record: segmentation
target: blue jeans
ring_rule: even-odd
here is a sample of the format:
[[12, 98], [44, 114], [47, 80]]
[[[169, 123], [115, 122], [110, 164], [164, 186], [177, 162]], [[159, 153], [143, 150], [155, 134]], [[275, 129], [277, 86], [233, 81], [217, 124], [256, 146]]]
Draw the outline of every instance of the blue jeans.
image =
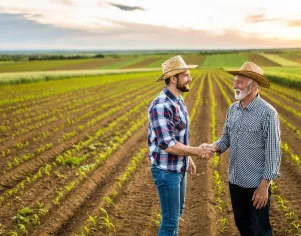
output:
[[151, 170], [153, 178], [159, 194], [161, 210], [162, 219], [159, 231], [157, 236], [178, 236], [178, 231], [179, 219], [184, 210], [185, 202], [186, 188], [187, 176], [185, 172], [181, 173], [174, 172], [162, 170], [152, 166]]

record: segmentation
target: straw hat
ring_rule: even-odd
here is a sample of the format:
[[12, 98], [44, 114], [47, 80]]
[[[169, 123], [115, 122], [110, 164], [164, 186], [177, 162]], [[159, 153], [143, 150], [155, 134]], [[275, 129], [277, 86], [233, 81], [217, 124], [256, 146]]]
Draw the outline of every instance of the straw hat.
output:
[[163, 74], [157, 81], [164, 80], [171, 77], [172, 76], [180, 73], [185, 71], [186, 70], [192, 69], [197, 67], [197, 65], [187, 65], [180, 55], [178, 55], [176, 56], [171, 58], [166, 61], [162, 64], [162, 68]]
[[256, 81], [261, 87], [268, 88], [270, 87], [270, 83], [268, 79], [263, 75], [263, 71], [260, 67], [255, 64], [251, 62], [245, 62], [239, 70], [240, 71], [226, 71], [229, 73], [233, 75], [241, 75], [249, 78]]

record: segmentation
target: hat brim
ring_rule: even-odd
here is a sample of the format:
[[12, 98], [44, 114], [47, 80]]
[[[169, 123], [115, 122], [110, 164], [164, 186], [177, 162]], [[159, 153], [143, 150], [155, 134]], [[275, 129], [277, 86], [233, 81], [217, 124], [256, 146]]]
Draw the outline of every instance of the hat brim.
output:
[[239, 71], [225, 71], [235, 76], [236, 75], [241, 75], [249, 78], [256, 81], [260, 86], [264, 88], [268, 88], [270, 87], [270, 83], [268, 79], [263, 75], [259, 74], [255, 72], [243, 70]]
[[199, 65], [187, 65], [187, 67], [183, 68], [174, 69], [165, 73], [159, 77], [159, 79], [155, 82], [166, 80], [164, 79], [170, 78], [170, 77], [185, 71], [186, 70], [194, 69]]

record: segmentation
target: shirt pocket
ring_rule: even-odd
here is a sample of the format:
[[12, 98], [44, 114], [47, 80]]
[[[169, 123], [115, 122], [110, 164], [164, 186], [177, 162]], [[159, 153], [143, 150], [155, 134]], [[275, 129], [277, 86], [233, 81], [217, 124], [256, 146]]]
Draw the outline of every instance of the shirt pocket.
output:
[[237, 121], [232, 119], [228, 121], [227, 124], [228, 132], [230, 135], [234, 132], [236, 123], [236, 122]]
[[263, 130], [260, 124], [247, 124], [249, 125], [245, 125], [245, 131], [243, 137], [247, 146], [249, 146], [253, 148], [259, 148], [264, 147], [264, 143]]
[[228, 131], [230, 135], [234, 130], [239, 117], [239, 114], [236, 113], [239, 111], [237, 111], [234, 113], [228, 118], [227, 123]]

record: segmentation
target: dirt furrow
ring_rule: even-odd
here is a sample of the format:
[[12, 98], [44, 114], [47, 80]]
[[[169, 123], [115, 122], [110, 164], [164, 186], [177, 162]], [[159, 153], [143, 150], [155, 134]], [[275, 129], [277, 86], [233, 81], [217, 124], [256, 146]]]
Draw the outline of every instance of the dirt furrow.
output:
[[111, 155], [109, 159], [86, 180], [71, 193], [60, 205], [57, 209], [53, 209], [47, 217], [48, 218], [43, 220], [38, 228], [33, 230], [32, 235], [48, 235], [50, 234], [63, 235], [67, 233], [67, 235], [72, 235], [71, 231], [77, 229], [80, 224], [84, 223], [90, 213], [92, 214], [93, 210], [98, 208], [98, 202], [102, 200], [106, 191], [110, 188], [110, 184], [115, 181], [115, 178], [119, 177], [132, 154], [143, 143], [146, 133], [146, 126], [137, 132], [129, 139], [124, 143], [120, 149]]
[[[222, 197], [225, 205], [224, 208], [228, 222], [224, 232], [221, 233], [221, 235], [228, 235], [230, 236], [239, 235], [239, 234], [235, 226], [233, 213], [230, 199], [229, 184], [228, 177], [229, 155], [229, 150], [227, 152], [221, 155], [218, 167], [219, 172], [223, 181], [224, 190]], [[224, 123], [229, 106], [218, 87], [216, 82], [213, 82], [214, 92], [215, 97], [216, 101], [216, 125], [217, 137], [221, 136], [224, 124]], [[219, 80], [218, 75], [214, 73], [213, 77], [215, 80]]]

